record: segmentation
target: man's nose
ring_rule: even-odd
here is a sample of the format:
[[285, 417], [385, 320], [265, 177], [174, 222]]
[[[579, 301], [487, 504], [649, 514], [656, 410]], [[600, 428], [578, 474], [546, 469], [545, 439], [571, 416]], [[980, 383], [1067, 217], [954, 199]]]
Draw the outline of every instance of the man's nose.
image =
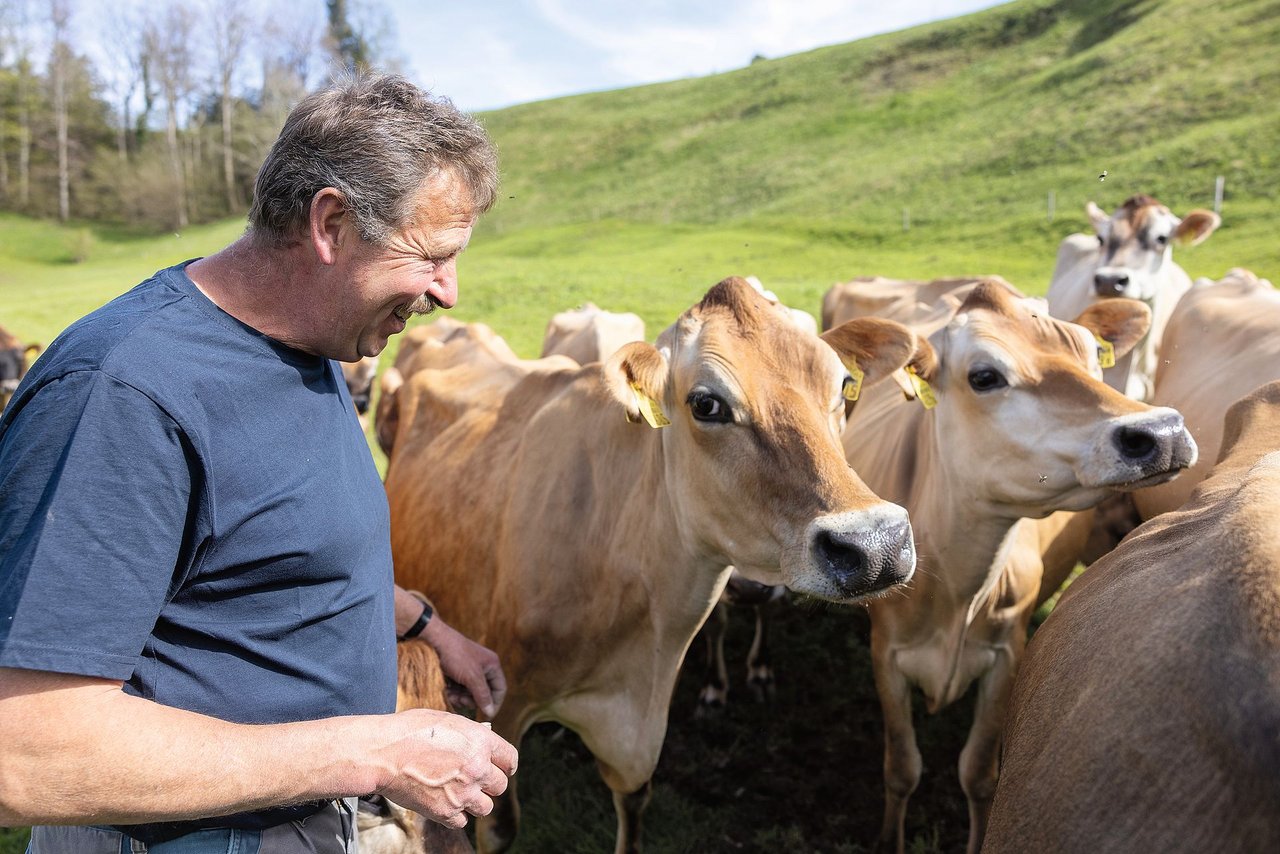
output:
[[446, 309], [453, 308], [457, 301], [457, 259], [451, 259], [435, 269], [432, 283], [428, 290], [428, 294], [442, 307]]

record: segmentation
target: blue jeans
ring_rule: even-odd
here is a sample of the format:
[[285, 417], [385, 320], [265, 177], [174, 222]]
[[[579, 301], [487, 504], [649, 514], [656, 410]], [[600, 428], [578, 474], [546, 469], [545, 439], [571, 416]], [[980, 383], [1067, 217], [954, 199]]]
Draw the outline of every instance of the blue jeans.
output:
[[94, 826], [34, 826], [26, 854], [357, 854], [355, 823], [355, 798], [330, 805], [306, 819], [259, 830], [213, 829], [198, 831], [166, 842], [147, 845], [110, 828]]

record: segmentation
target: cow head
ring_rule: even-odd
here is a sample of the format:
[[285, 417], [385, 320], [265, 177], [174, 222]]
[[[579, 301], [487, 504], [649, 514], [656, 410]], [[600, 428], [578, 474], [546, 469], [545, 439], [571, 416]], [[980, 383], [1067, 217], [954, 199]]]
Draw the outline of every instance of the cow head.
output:
[[1117, 357], [1126, 354], [1147, 332], [1152, 312], [1141, 302], [1122, 299], [1103, 300], [1089, 307], [1073, 324], [1049, 317], [1040, 301], [1021, 299], [985, 282], [970, 293], [949, 324], [929, 338], [934, 351], [929, 358], [918, 358], [912, 368], [928, 383], [937, 401], [934, 413], [940, 452], [951, 456], [948, 466], [974, 493], [1017, 516], [1042, 516], [1057, 509], [1083, 509], [1094, 505], [1112, 490], [1128, 490], [1170, 479], [1195, 461], [1196, 447], [1178, 412], [1132, 400], [1102, 383], [1099, 353], [1110, 347]]
[[905, 510], [876, 498], [848, 467], [839, 444], [847, 395], [852, 393], [855, 373], [864, 385], [876, 382], [907, 363], [917, 339], [905, 326], [879, 318], [851, 321], [820, 338], [804, 332], [741, 278], [723, 280], [660, 336], [656, 346], [638, 342], [625, 345], [603, 367], [608, 388], [640, 430], [649, 430], [642, 420], [671, 422], [660, 431], [666, 489], [681, 538], [709, 559], [733, 565], [751, 579], [838, 601], [857, 599], [909, 579], [914, 567], [914, 545]]
[[343, 375], [355, 408], [358, 414], [365, 415], [368, 411], [372, 395], [373, 384], [378, 368], [378, 356], [369, 356], [354, 362], [342, 362]]
[[4, 408], [22, 380], [30, 364], [30, 359], [41, 351], [42, 347], [38, 344], [23, 345], [18, 338], [0, 329], [0, 409]]
[[1091, 201], [1085, 208], [1094, 227], [1099, 243], [1099, 251], [1093, 283], [1096, 294], [1101, 298], [1124, 297], [1152, 302], [1159, 290], [1162, 272], [1172, 263], [1172, 247], [1175, 242], [1195, 245], [1206, 239], [1221, 223], [1220, 216], [1210, 211], [1196, 209], [1180, 219], [1161, 203], [1146, 195], [1136, 195], [1129, 199], [1109, 217]]

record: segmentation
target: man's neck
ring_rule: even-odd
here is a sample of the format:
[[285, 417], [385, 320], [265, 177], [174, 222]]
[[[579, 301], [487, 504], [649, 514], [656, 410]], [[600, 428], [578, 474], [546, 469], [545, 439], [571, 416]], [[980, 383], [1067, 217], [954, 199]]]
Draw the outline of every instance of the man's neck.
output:
[[304, 343], [307, 337], [307, 320], [304, 309], [308, 302], [302, 295], [300, 286], [305, 277], [299, 272], [304, 269], [301, 246], [277, 250], [258, 246], [250, 236], [245, 236], [216, 253], [187, 265], [186, 272], [198, 289], [223, 311], [259, 332], [304, 352], [313, 351]]

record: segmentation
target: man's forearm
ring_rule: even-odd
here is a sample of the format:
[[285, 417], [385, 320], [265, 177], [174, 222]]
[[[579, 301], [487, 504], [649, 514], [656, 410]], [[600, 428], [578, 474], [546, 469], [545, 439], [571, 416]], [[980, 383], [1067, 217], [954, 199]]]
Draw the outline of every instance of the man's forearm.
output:
[[234, 724], [164, 706], [122, 693], [119, 682], [31, 671], [0, 669], [0, 824], [122, 824], [216, 816], [272, 806], [376, 792], [452, 827], [464, 827], [468, 815], [485, 815], [493, 808], [491, 797], [503, 792], [518, 763], [515, 748], [484, 726], [457, 715], [421, 709], [383, 716], [350, 716], [317, 721], [257, 726]]

